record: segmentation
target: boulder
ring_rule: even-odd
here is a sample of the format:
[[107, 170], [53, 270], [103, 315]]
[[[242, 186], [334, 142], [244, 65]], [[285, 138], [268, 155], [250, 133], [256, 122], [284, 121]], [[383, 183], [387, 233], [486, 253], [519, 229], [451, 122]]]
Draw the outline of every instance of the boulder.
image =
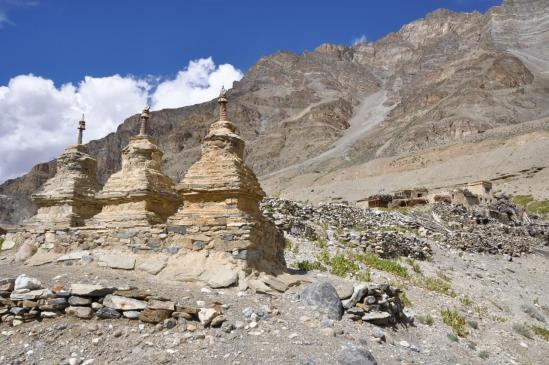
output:
[[210, 287], [215, 289], [216, 288], [223, 288], [231, 286], [235, 284], [238, 280], [238, 275], [236, 271], [226, 268], [221, 268], [221, 269], [214, 271], [207, 276], [208, 278], [207, 282]]
[[163, 257], [155, 257], [153, 258], [146, 259], [142, 261], [138, 261], [137, 265], [137, 269], [148, 273], [152, 275], [156, 275], [166, 267], [167, 263], [167, 258]]
[[28, 259], [32, 256], [34, 255], [37, 250], [37, 247], [27, 242], [26, 242], [21, 245], [19, 249], [15, 255], [14, 258], [16, 262], [22, 262]]
[[340, 365], [377, 365], [377, 362], [371, 353], [368, 349], [362, 346], [352, 345], [344, 346], [337, 356], [337, 363]]
[[305, 288], [301, 295], [301, 298], [305, 304], [310, 306], [314, 309], [326, 315], [329, 319], [338, 320], [342, 319], [343, 308], [336, 289], [329, 282], [321, 281], [316, 281]]

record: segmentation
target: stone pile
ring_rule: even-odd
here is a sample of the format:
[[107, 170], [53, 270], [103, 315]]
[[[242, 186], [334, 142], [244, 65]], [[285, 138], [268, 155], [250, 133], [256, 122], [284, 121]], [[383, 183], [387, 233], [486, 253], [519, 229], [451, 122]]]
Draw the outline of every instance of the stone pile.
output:
[[457, 248], [465, 251], [494, 254], [504, 254], [512, 256], [517, 256], [531, 252], [532, 248], [543, 244], [543, 238], [532, 236], [529, 229], [530, 223], [517, 221], [506, 221], [510, 224], [502, 223], [499, 219], [491, 217], [489, 209], [468, 209], [460, 205], [436, 204], [433, 207], [433, 216], [446, 223], [448, 230], [447, 234], [437, 237], [438, 241], [448, 247]]
[[344, 204], [322, 204], [317, 207], [293, 201], [270, 198], [263, 201], [262, 206], [264, 214], [272, 217], [279, 229], [293, 236], [315, 241], [328, 238], [342, 243], [348, 246], [358, 247], [365, 251], [373, 252], [383, 257], [405, 256], [420, 259], [425, 259], [431, 255], [432, 251], [428, 241], [414, 234], [420, 225], [410, 217], [397, 213], [352, 207]]
[[386, 284], [362, 283], [354, 286], [353, 291], [348, 293], [342, 297], [336, 290], [334, 286], [328, 282], [324, 281], [315, 281], [303, 290], [300, 296], [301, 300], [312, 309], [321, 313], [327, 318], [333, 320], [339, 320], [345, 317], [355, 321], [367, 322], [375, 325], [382, 326], [395, 325], [399, 323], [410, 323], [414, 319], [407, 316], [404, 311], [404, 306], [401, 301], [399, 295], [401, 291]]
[[220, 304], [201, 308], [181, 304], [147, 291], [134, 288], [123, 288], [107, 287], [100, 285], [74, 283], [68, 289], [57, 284], [52, 289], [44, 288], [39, 280], [22, 274], [15, 279], [0, 279], [0, 324], [4, 323], [15, 327], [26, 322], [54, 318], [66, 315], [81, 319], [115, 319], [124, 318], [154, 324], [161, 324], [166, 328], [173, 328], [178, 322], [195, 321], [200, 321], [203, 326], [219, 327], [226, 319]]

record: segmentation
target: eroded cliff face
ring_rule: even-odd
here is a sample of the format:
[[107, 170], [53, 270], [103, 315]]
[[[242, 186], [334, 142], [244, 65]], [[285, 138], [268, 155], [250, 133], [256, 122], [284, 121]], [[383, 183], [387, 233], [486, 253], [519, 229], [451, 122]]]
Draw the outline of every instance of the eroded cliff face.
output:
[[[282, 52], [262, 58], [230, 92], [231, 103], [229, 113], [247, 144], [246, 161], [259, 177], [278, 172], [282, 176], [292, 166], [301, 171], [331, 172], [342, 167], [378, 158], [408, 154], [427, 149], [470, 141], [482, 141], [486, 132], [539, 119], [549, 114], [546, 101], [549, 94], [549, 3], [545, 0], [509, 0], [485, 13], [455, 13], [440, 9], [375, 42], [351, 47], [327, 44], [300, 55]], [[163, 169], [174, 181], [179, 181], [189, 166], [200, 157], [199, 143], [206, 134], [208, 126], [216, 119], [214, 101], [197, 105], [152, 112], [150, 133], [164, 152]], [[34, 210], [29, 198], [55, 171], [55, 163], [36, 165], [26, 176], [5, 182], [0, 188], [0, 221], [14, 223], [31, 215]], [[122, 123], [116, 132], [88, 145], [90, 154], [98, 160], [98, 178], [101, 183], [120, 168], [120, 151], [138, 129], [138, 116], [132, 116]]]

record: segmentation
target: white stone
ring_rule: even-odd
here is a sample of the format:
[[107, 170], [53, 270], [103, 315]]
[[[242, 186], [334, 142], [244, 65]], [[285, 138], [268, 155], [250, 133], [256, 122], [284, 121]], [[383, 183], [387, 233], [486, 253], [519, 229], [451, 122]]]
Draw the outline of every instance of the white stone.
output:
[[15, 283], [14, 289], [16, 290], [25, 289], [33, 290], [42, 288], [42, 283], [37, 279], [32, 277], [28, 277], [26, 274], [22, 274], [16, 278]]
[[81, 251], [79, 251], [71, 252], [67, 254], [63, 255], [58, 258], [57, 259], [58, 262], [65, 261], [80, 260], [85, 256], [89, 256], [89, 251], [85, 250]]
[[222, 268], [219, 270], [217, 270], [208, 275], [208, 280], [207, 282], [210, 287], [214, 289], [219, 288], [223, 288], [231, 286], [236, 283], [238, 279], [238, 275], [236, 271], [226, 268]]
[[137, 268], [138, 270], [146, 272], [152, 275], [156, 275], [166, 267], [167, 263], [167, 257], [154, 257], [152, 258], [146, 259], [142, 261], [138, 261]]
[[220, 314], [216, 309], [212, 308], [201, 308], [198, 313], [198, 316], [201, 323], [205, 326], [209, 325], [213, 319], [214, 318]]
[[103, 305], [106, 307], [115, 309], [120, 310], [142, 310], [147, 307], [147, 303], [143, 301], [131, 298], [124, 297], [115, 295], [107, 295], [103, 301]]

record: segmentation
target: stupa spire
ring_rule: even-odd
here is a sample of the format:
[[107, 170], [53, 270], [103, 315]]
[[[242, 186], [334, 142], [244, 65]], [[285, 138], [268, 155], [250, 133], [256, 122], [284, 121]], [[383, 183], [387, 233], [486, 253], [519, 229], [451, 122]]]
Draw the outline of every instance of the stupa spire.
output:
[[139, 135], [142, 136], [147, 135], [147, 124], [148, 120], [150, 117], [150, 108], [149, 106], [145, 106], [142, 112], [140, 122], [141, 120], [140, 130]]
[[228, 103], [227, 97], [227, 93], [226, 89], [222, 86], [218, 100], [219, 108], [219, 120], [222, 121], [226, 121], [228, 120], [227, 111], [227, 101]]
[[78, 130], [79, 130], [78, 134], [77, 143], [78, 145], [82, 145], [83, 136], [83, 132], [86, 128], [85, 129], [85, 124], [86, 124], [84, 115], [83, 113], [81, 119], [79, 122]]

